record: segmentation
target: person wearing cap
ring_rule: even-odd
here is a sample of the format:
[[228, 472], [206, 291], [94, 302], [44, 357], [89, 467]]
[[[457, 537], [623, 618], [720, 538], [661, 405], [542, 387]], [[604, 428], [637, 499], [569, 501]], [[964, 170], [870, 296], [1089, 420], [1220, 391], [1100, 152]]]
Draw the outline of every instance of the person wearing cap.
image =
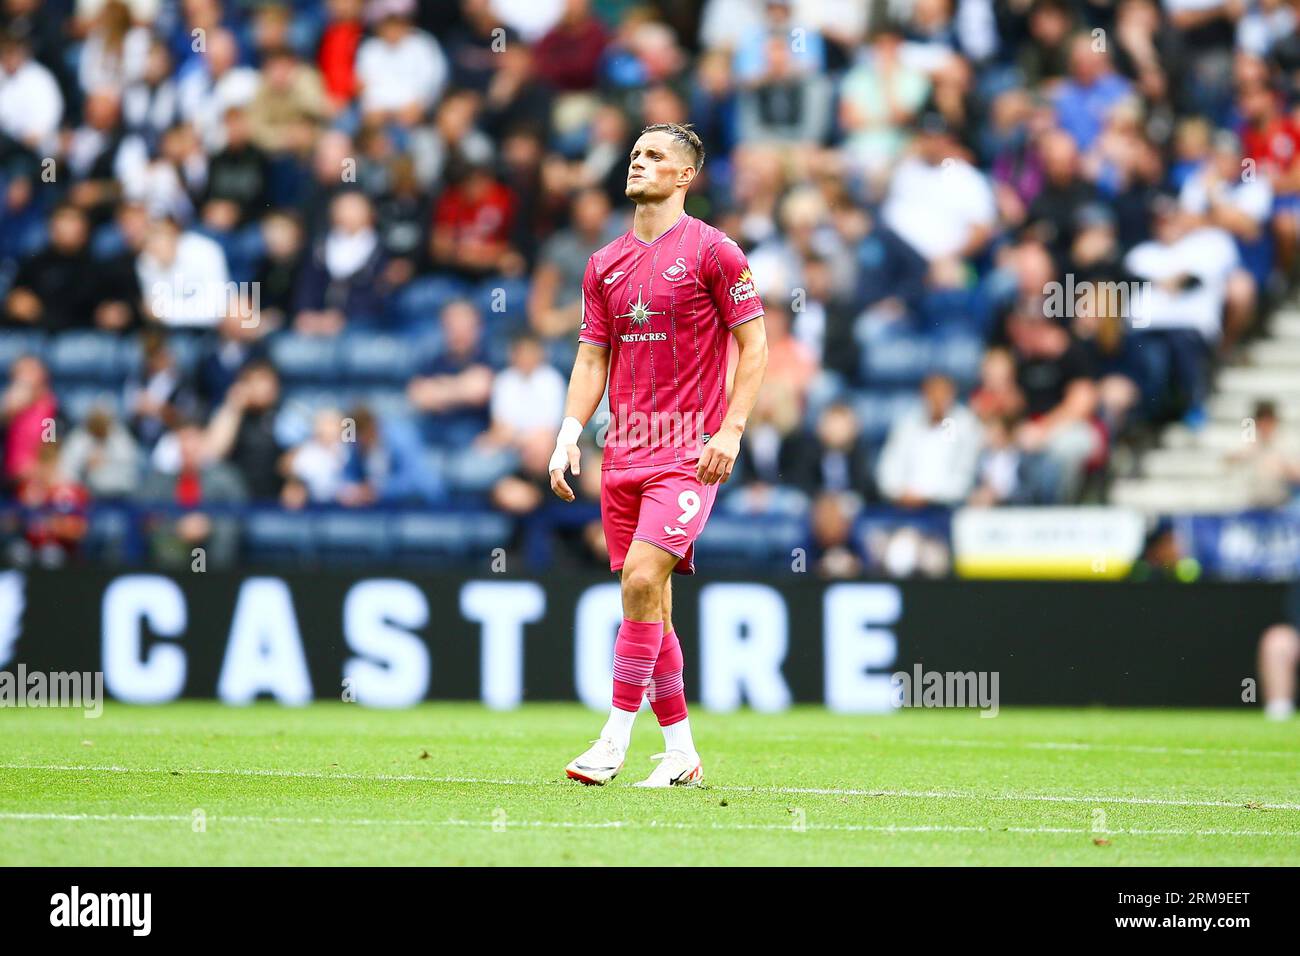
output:
[[356, 62], [356, 75], [360, 88], [361, 108], [365, 122], [410, 127], [419, 122], [430, 107], [438, 100], [447, 78], [448, 65], [436, 38], [414, 26], [412, 21], [415, 11], [415, 0], [371, 0], [365, 13], [374, 33], [359, 46]]

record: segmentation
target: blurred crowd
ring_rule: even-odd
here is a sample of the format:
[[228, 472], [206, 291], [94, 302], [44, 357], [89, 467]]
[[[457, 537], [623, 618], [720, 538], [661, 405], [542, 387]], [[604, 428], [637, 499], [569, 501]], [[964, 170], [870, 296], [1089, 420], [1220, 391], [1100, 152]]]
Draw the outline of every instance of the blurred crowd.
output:
[[[388, 504], [487, 509], [521, 519], [549, 508], [545, 467], [561, 415], [587, 257], [630, 225], [623, 189], [628, 147], [646, 123], [693, 122], [710, 155], [686, 206], [744, 247], [767, 310], [770, 371], [720, 512], [805, 520], [821, 568], [848, 575], [875, 563], [857, 518], [880, 505], [918, 516], [956, 506], [1103, 501], [1117, 453], [1171, 420], [1201, 427], [1213, 373], [1292, 287], [1300, 222], [1300, 1], [1263, 0], [119, 0], [0, 0], [0, 354], [9, 375], [0, 400], [6, 500], [40, 512], [20, 520], [19, 543], [53, 560], [77, 552], [90, 507], [106, 500], [166, 506], [149, 524], [153, 558], [183, 562], [201, 544], [215, 562], [239, 558], [240, 504], [354, 508]], [[603, 546], [595, 521], [570, 537], [572, 552], [598, 564]], [[590, 442], [581, 493], [596, 501], [600, 450]], [[1290, 488], [1300, 465], [1289, 457], [1280, 479]]]

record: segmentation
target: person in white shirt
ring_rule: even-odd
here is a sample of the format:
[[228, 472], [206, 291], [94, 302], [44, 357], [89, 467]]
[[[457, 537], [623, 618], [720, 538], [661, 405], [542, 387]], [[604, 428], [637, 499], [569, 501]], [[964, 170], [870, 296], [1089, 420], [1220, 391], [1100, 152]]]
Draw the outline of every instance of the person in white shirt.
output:
[[1236, 246], [1230, 233], [1218, 227], [1203, 225], [1199, 218], [1186, 212], [1171, 197], [1163, 196], [1154, 204], [1153, 238], [1134, 247], [1124, 259], [1125, 268], [1150, 285], [1133, 311], [1132, 324], [1136, 330], [1194, 330], [1208, 343], [1216, 343], [1221, 337], [1228, 282], [1239, 262]]
[[146, 308], [155, 320], [164, 325], [207, 328], [217, 325], [230, 308], [234, 287], [230, 280], [225, 255], [218, 243], [198, 233], [183, 231], [173, 218], [164, 218], [152, 224], [144, 248], [137, 259], [136, 269]]
[[448, 68], [445, 56], [433, 36], [414, 27], [410, 21], [415, 9], [414, 0], [372, 0], [366, 14], [374, 29], [374, 34], [359, 46], [356, 61], [356, 75], [361, 87], [361, 107], [367, 123], [394, 123], [406, 127], [414, 126], [438, 99], [447, 80]]
[[42, 155], [51, 155], [55, 148], [57, 132], [64, 113], [64, 102], [53, 74], [43, 65], [31, 58], [27, 39], [15, 33], [0, 34], [0, 136], [8, 137], [29, 150]]
[[903, 160], [896, 168], [882, 211], [883, 223], [931, 264], [932, 279], [937, 281], [953, 275], [952, 267], [980, 252], [991, 238], [997, 215], [994, 193], [985, 176], [961, 157], [961, 150], [950, 135], [946, 122], [941, 115], [932, 113], [922, 118], [913, 156]]
[[120, 95], [124, 89], [141, 78], [147, 65], [151, 39], [149, 31], [143, 27], [131, 25], [131, 11], [121, 0], [110, 0], [100, 11], [96, 24], [86, 39], [79, 60], [78, 73], [81, 89], [88, 94], [108, 89]]
[[1298, 24], [1294, 4], [1285, 0], [1255, 0], [1236, 22], [1236, 45], [1238, 49], [1262, 58], [1267, 57], [1276, 42], [1293, 34]]
[[293, 451], [290, 469], [292, 476], [304, 486], [309, 500], [314, 503], [335, 503], [342, 489], [347, 453], [343, 440], [344, 419], [338, 409], [321, 409], [314, 417], [312, 436]]
[[921, 383], [923, 406], [895, 421], [877, 464], [877, 483], [883, 496], [892, 503], [905, 508], [961, 504], [974, 486], [981, 444], [981, 431], [978, 421], [970, 410], [956, 402], [956, 388], [951, 378], [933, 372]]
[[487, 434], [488, 442], [523, 447], [535, 432], [554, 432], [561, 422], [567, 386], [564, 376], [546, 361], [545, 351], [539, 339], [531, 334], [522, 334], [512, 344], [509, 367], [497, 375], [493, 384], [490, 405], [491, 426]]
[[540, 39], [559, 22], [565, 11], [565, 0], [490, 0], [489, 5], [493, 14], [499, 18], [503, 24], [517, 32], [526, 43], [534, 43]]
[[1167, 389], [1181, 395], [1181, 404], [1187, 415], [1186, 424], [1196, 429], [1204, 422], [1209, 386], [1208, 364], [1213, 348], [1221, 341], [1230, 278], [1238, 269], [1239, 259], [1236, 245], [1227, 230], [1201, 224], [1197, 218], [1181, 209], [1172, 197], [1162, 196], [1154, 204], [1153, 239], [1136, 245], [1124, 259], [1124, 268], [1144, 283], [1136, 305], [1131, 308], [1130, 323], [1142, 349], [1143, 360], [1153, 367], [1150, 380], [1167, 382]]
[[253, 68], [239, 65], [239, 46], [234, 34], [223, 28], [208, 31], [205, 51], [201, 60], [193, 62], [182, 69], [178, 84], [178, 95], [182, 118], [195, 126], [208, 153], [215, 153], [225, 146], [224, 117], [229, 109], [249, 105], [256, 95], [261, 83], [260, 73]]

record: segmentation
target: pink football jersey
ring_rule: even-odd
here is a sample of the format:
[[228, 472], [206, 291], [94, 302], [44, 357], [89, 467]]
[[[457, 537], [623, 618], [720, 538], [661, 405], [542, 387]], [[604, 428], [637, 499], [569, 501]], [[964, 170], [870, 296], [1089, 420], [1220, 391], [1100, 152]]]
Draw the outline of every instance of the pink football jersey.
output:
[[605, 436], [603, 468], [629, 468], [698, 459], [704, 442], [717, 431], [725, 415], [729, 330], [764, 314], [744, 253], [725, 233], [684, 213], [675, 225], [651, 243], [643, 242], [630, 231], [592, 254], [584, 276], [580, 341], [610, 349], [609, 404], [611, 419]]

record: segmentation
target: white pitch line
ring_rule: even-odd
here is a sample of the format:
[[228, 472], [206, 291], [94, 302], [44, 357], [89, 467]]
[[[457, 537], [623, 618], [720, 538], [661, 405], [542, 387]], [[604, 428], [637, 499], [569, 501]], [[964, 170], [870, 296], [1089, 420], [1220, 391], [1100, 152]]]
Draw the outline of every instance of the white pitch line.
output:
[[1011, 742], [942, 738], [899, 738], [898, 743], [998, 749], [1022, 749], [1065, 751], [1099, 751], [1162, 755], [1242, 757], [1300, 758], [1300, 751], [1293, 751], [1192, 748], [1076, 742], [1036, 741], [1016, 743]]
[[[1002, 793], [982, 793], [967, 791], [932, 790], [919, 791], [853, 788], [707, 785], [708, 790], [718, 792], [800, 795], [857, 796], [911, 799], [950, 799], [1010, 802], [1044, 802], [1137, 805], [1300, 811], [1300, 803], [1258, 803], [1245, 801], [1179, 800], [1108, 795], [1077, 795]], [[421, 775], [334, 773], [261, 769], [188, 768], [184, 769], [125, 767], [113, 765], [56, 765], [0, 764], [0, 770], [25, 770], [59, 772], [126, 773], [231, 776], [388, 782], [416, 782], [433, 784], [537, 787], [568, 783], [560, 780], [529, 780]]]
[[[1141, 829], [1099, 830], [1059, 827], [984, 827], [955, 825], [809, 824], [799, 827], [789, 824], [746, 824], [696, 823], [650, 820], [577, 821], [511, 820], [499, 821], [458, 819], [434, 820], [300, 817], [224, 816], [210, 815], [204, 820], [207, 825], [235, 824], [306, 825], [428, 828], [443, 827], [527, 829], [641, 829], [792, 832], [819, 831], [880, 833], [1012, 833], [1026, 835], [1076, 834], [1096, 837], [1123, 836], [1179, 836], [1300, 837], [1300, 831], [1201, 829]], [[17, 813], [0, 812], [0, 820], [69, 822], [192, 823], [192, 816], [184, 814], [103, 814]]]

